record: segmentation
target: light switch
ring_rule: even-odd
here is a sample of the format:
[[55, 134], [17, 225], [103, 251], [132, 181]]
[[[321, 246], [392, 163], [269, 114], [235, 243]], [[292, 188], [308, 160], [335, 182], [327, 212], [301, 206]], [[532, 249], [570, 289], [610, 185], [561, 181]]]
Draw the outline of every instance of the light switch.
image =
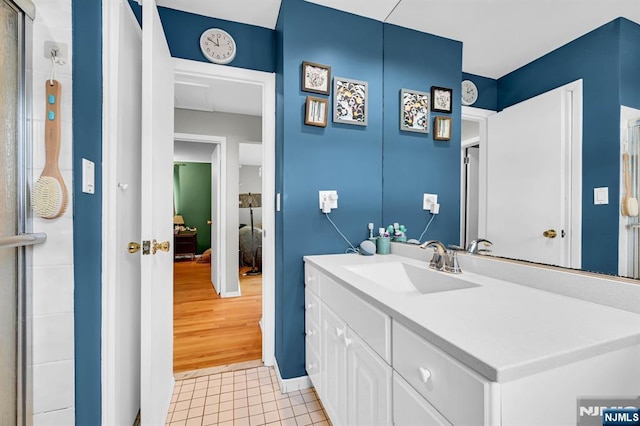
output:
[[601, 187], [597, 188], [594, 188], [594, 205], [604, 205], [609, 204], [608, 187]]
[[82, 160], [82, 192], [89, 194], [94, 194], [95, 190], [94, 186], [95, 184], [95, 166], [93, 162], [84, 158]]

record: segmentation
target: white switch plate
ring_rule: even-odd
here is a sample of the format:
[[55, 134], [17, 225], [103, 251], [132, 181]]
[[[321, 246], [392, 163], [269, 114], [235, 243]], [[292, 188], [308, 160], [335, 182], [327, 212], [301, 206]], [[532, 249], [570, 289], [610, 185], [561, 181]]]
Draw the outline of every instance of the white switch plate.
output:
[[84, 158], [82, 160], [82, 189], [83, 193], [94, 194], [95, 190], [95, 166], [93, 162]]
[[323, 207], [323, 200], [328, 199], [331, 194], [332, 194], [336, 196], [335, 200], [332, 201], [329, 207], [332, 209], [338, 208], [337, 198], [337, 194], [338, 195], [336, 190], [326, 190], [324, 191], [319, 191], [319, 208], [322, 209]]
[[604, 205], [609, 204], [609, 202], [608, 187], [600, 187], [598, 188], [594, 188], [594, 205]]
[[423, 198], [423, 210], [431, 210], [433, 206], [433, 205], [437, 204], [437, 198], [438, 198], [437, 194], [432, 194], [424, 193]]

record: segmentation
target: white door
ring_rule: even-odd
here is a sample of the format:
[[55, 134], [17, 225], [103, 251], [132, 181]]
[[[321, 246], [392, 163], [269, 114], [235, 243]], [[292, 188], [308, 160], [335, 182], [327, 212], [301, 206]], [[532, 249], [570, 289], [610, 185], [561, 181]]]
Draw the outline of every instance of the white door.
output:
[[117, 77], [113, 84], [117, 87], [117, 105], [115, 109], [117, 133], [112, 142], [116, 145], [115, 158], [106, 166], [114, 170], [118, 187], [112, 182], [106, 190], [115, 198], [115, 204], [110, 210], [116, 222], [109, 228], [115, 230], [115, 249], [112, 253], [115, 266], [105, 271], [109, 278], [104, 279], [107, 287], [105, 314], [110, 317], [114, 327], [105, 327], [112, 332], [106, 340], [112, 354], [105, 356], [104, 380], [107, 387], [105, 391], [106, 401], [103, 420], [103, 424], [133, 424], [140, 406], [140, 253], [130, 254], [124, 248], [131, 242], [140, 242], [140, 221], [131, 219], [140, 217], [141, 178], [140, 174], [141, 152], [140, 142], [141, 128], [141, 107], [142, 73], [141, 62], [142, 44], [140, 27], [129, 5], [125, 2], [119, 2], [118, 13]]
[[[494, 243], [491, 249], [494, 255], [562, 266], [570, 266], [569, 254], [568, 197], [570, 193], [568, 167], [570, 156], [568, 152], [572, 115], [567, 109], [566, 89], [559, 88], [515, 105], [488, 118], [486, 235], [481, 235]], [[553, 231], [557, 235], [552, 238]]]
[[154, 0], [144, 0], [142, 15], [142, 112], [141, 165], [141, 239], [151, 242], [151, 251], [147, 254], [143, 251], [141, 258], [141, 417], [143, 425], [157, 425], [164, 424], [170, 401], [173, 387], [173, 250], [154, 252], [154, 243], [173, 242], [172, 220], [173, 216], [172, 189], [174, 117], [174, 86], [173, 65], [156, 5]]
[[392, 390], [392, 369], [376, 354], [353, 332], [349, 330], [348, 337], [344, 340], [347, 348], [347, 397], [348, 425], [388, 425], [392, 424], [391, 394]]
[[347, 424], [347, 400], [346, 396], [347, 386], [347, 350], [345, 344], [345, 334], [347, 331], [347, 327], [330, 309], [323, 305], [321, 313], [322, 331], [322, 366], [321, 371], [322, 389], [325, 395], [321, 395], [323, 404], [332, 422], [337, 425], [343, 425]]
[[224, 257], [221, 249], [223, 245], [219, 243], [222, 241], [220, 222], [222, 212], [220, 200], [221, 184], [220, 174], [221, 158], [221, 144], [214, 144], [211, 161], [211, 207], [212, 223], [210, 228], [211, 236], [211, 246], [212, 250], [211, 263], [211, 281], [218, 295], [221, 293], [221, 285], [224, 281], [222, 279], [223, 272], [221, 269]]

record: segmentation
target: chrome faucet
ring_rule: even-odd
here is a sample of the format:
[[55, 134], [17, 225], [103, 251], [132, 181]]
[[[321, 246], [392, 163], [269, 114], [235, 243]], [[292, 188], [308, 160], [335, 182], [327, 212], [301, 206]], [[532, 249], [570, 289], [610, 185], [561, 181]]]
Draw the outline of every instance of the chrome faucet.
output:
[[429, 265], [430, 268], [440, 271], [443, 271], [457, 274], [462, 272], [458, 264], [457, 255], [455, 249], [449, 252], [441, 242], [436, 240], [430, 240], [419, 246], [423, 249], [429, 247], [434, 247], [434, 253]]
[[470, 254], [477, 254], [482, 251], [487, 251], [489, 250], [479, 249], [479, 246], [478, 248], [479, 243], [483, 243], [487, 246], [491, 246], [492, 242], [488, 240], [483, 238], [473, 240], [467, 247], [467, 252]]

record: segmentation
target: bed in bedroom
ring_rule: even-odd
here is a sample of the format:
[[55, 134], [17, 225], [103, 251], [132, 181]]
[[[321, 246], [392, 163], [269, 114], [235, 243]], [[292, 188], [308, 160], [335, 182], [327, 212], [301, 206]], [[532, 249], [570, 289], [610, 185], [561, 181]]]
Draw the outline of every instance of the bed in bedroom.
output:
[[253, 266], [253, 253], [255, 253], [255, 268], [261, 271], [262, 261], [262, 229], [258, 226], [254, 226], [253, 231], [253, 247], [252, 244], [252, 237], [251, 226], [247, 225], [241, 225], [239, 231], [240, 264], [240, 266]]

